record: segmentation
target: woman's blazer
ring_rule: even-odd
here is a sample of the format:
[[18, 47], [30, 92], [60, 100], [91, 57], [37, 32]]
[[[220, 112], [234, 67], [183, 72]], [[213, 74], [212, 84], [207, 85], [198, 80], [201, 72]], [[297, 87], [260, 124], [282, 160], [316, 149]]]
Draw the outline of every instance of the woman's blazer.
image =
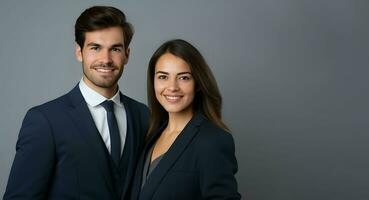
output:
[[145, 156], [167, 125], [165, 124], [157, 131], [152, 136], [149, 140], [140, 158], [134, 178], [131, 200], [166, 200], [170, 199], [181, 200], [210, 199], [241, 199], [240, 195], [237, 190], [237, 183], [234, 175], [238, 170], [235, 152], [234, 142], [231, 134], [219, 128], [209, 121], [202, 114], [195, 114], [194, 116], [186, 126], [163, 157], [160, 162], [151, 174], [141, 190], [142, 173], [145, 160]]

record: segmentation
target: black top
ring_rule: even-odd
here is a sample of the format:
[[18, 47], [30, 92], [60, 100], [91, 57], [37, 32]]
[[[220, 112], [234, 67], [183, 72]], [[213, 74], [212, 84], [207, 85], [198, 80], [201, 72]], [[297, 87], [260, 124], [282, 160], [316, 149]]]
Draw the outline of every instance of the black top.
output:
[[163, 124], [162, 127], [152, 133], [138, 164], [131, 192], [131, 200], [186, 200], [205, 199], [240, 200], [241, 197], [237, 190], [237, 183], [234, 176], [238, 169], [233, 138], [231, 134], [218, 127], [207, 119], [201, 114], [197, 112], [178, 136], [171, 146], [162, 158], [159, 165], [152, 171], [144, 186], [142, 188], [143, 172], [145, 163], [147, 159], [147, 155], [150, 150], [155, 144], [165, 128], [167, 124]]
[[146, 181], [149, 177], [152, 172], [157, 166], [161, 160], [165, 153], [159, 156], [154, 160], [151, 162], [152, 153], [154, 148], [154, 146], [152, 146], [146, 156], [144, 166], [142, 177], [142, 181], [141, 188], [145, 185]]

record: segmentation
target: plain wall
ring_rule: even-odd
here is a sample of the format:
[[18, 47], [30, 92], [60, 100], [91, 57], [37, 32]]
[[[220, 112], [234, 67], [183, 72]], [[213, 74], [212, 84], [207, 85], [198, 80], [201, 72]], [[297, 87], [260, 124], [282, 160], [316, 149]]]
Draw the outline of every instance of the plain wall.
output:
[[1, 100], [0, 109], [0, 196], [4, 193], [15, 151], [15, 146], [22, 120], [28, 109], [64, 94], [77, 84], [82, 76], [81, 65], [75, 60], [73, 27], [76, 19], [83, 10], [93, 5], [113, 5], [123, 10], [135, 27], [136, 32], [131, 45], [131, 57], [122, 78], [119, 83], [124, 94], [146, 103], [146, 68], [153, 51], [164, 41], [175, 38], [183, 38], [198, 47], [210, 65], [223, 95], [224, 102], [223, 117], [233, 131], [239, 165], [238, 179], [240, 192], [247, 198], [255, 200], [338, 199], [352, 200], [369, 199], [369, 92], [369, 55], [369, 0], [322, 0], [318, 1], [282, 0], [223, 0], [183, 1], [179, 0], [133, 1], [43, 1], [39, 0], [27, 1], [1, 0], [0, 5], [0, 83]]

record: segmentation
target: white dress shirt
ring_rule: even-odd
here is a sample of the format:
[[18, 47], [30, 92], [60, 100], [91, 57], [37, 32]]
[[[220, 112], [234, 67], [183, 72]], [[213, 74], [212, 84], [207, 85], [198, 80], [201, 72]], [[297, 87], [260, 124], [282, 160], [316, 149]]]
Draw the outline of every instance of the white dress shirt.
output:
[[[95, 123], [96, 127], [100, 134], [110, 154], [111, 151], [111, 144], [107, 118], [107, 113], [105, 109], [100, 104], [106, 100], [108, 100], [107, 98], [103, 96], [86, 85], [82, 78], [79, 84], [79, 88], [86, 102], [93, 119]], [[127, 125], [126, 112], [123, 104], [120, 100], [120, 94], [118, 89], [116, 94], [111, 98], [109, 100], [114, 101], [114, 112], [117, 122], [121, 140], [121, 156], [124, 148], [127, 130]]]

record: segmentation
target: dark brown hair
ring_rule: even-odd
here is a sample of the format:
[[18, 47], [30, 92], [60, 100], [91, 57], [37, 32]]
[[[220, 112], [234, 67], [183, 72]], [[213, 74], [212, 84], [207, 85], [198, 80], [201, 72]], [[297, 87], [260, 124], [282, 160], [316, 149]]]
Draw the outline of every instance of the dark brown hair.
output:
[[123, 32], [124, 40], [124, 47], [126, 50], [131, 41], [132, 37], [134, 33], [133, 26], [128, 22], [127, 22], [125, 14], [120, 10], [116, 8], [107, 6], [94, 6], [87, 9], [83, 12], [81, 14], [76, 21], [75, 26], [75, 41], [82, 49], [85, 41], [85, 33], [103, 29], [117, 26], [122, 28]]
[[168, 119], [168, 114], [155, 97], [154, 83], [155, 67], [158, 60], [164, 53], [169, 53], [182, 59], [189, 65], [195, 82], [195, 87], [196, 93], [193, 102], [194, 113], [198, 112], [204, 115], [209, 120], [219, 127], [225, 130], [229, 130], [222, 120], [221, 114], [222, 98], [215, 79], [208, 65], [203, 57], [197, 49], [189, 43], [180, 39], [167, 41], [158, 48], [150, 59], [147, 74], [147, 92], [148, 104], [151, 110], [151, 118], [148, 133], [149, 135]]

